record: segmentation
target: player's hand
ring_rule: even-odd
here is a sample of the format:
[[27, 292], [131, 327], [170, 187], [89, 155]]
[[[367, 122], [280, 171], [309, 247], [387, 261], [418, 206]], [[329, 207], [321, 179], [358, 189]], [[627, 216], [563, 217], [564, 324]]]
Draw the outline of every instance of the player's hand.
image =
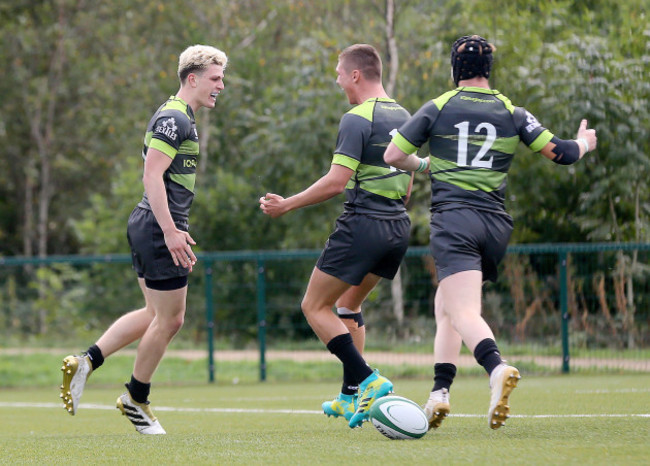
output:
[[197, 259], [192, 250], [191, 245], [195, 245], [196, 243], [189, 234], [190, 233], [177, 229], [175, 229], [169, 232], [164, 235], [166, 245], [172, 257], [173, 261], [176, 266], [181, 266], [189, 269], [190, 273]]
[[576, 139], [584, 138], [587, 142], [589, 147], [589, 151], [594, 150], [597, 146], [597, 138], [595, 129], [588, 129], [587, 126], [588, 123], [586, 119], [583, 119], [580, 124], [577, 135]]
[[285, 199], [281, 196], [272, 193], [268, 193], [259, 199], [260, 205], [260, 209], [266, 214], [274, 218], [279, 217], [286, 213], [283, 203]]

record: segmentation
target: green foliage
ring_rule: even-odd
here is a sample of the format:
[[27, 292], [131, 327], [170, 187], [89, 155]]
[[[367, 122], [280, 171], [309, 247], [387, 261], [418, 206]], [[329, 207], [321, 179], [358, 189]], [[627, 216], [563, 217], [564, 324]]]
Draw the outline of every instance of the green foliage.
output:
[[[147, 120], [158, 105], [179, 86], [175, 74], [179, 52], [192, 43], [211, 43], [225, 50], [230, 58], [224, 91], [215, 110], [197, 114], [199, 134], [205, 137], [191, 222], [198, 251], [321, 248], [341, 210], [342, 196], [273, 220], [260, 213], [257, 200], [268, 191], [287, 196], [303, 190], [329, 169], [340, 117], [350, 106], [334, 79], [338, 52], [350, 43], [367, 42], [380, 48], [386, 69], [393, 57], [387, 55], [383, 1], [199, 0], [187, 4], [139, 0], [103, 2], [56, 0], [1, 3], [0, 8], [0, 66], [6, 71], [1, 82], [0, 138], [4, 141], [0, 179], [0, 254], [127, 253], [126, 219], [142, 193], [142, 138]], [[449, 46], [458, 36], [477, 32], [498, 46], [491, 85], [537, 116], [541, 123], [561, 138], [573, 138], [582, 117], [598, 130], [599, 148], [573, 167], [560, 167], [520, 145], [510, 172], [507, 204], [516, 222], [512, 242], [648, 241], [650, 216], [648, 172], [650, 165], [650, 84], [647, 79], [650, 37], [647, 3], [642, 0], [525, 1], [413, 0], [396, 3], [395, 32], [400, 61], [395, 96], [411, 112], [453, 86], [449, 72]], [[38, 278], [32, 268], [2, 284], [2, 296], [12, 303], [3, 328], [12, 329], [37, 325], [28, 316], [34, 311], [49, 312], [64, 300], [73, 316], [83, 316], [90, 328], [141, 303], [140, 291], [128, 266], [77, 271], [56, 270]], [[255, 331], [254, 265], [219, 272], [220, 318], [243, 315], [235, 340]], [[277, 326], [297, 324], [286, 312], [299, 306], [295, 299], [314, 264], [295, 264], [269, 272], [287, 281], [294, 274], [290, 290], [270, 290]], [[413, 246], [429, 244], [429, 180], [417, 175], [410, 204]], [[407, 291], [418, 303], [414, 315], [430, 311], [430, 295], [428, 287]], [[90, 291], [57, 291], [58, 280], [78, 283]], [[203, 309], [199, 288], [190, 298], [191, 307]], [[22, 290], [30, 281], [45, 289]]]
[[[212, 115], [199, 117], [199, 131], [210, 134], [197, 187], [194, 226], [203, 250], [320, 247], [340, 209], [340, 198], [272, 222], [257, 211], [257, 198], [269, 190], [286, 196], [303, 189], [328, 170], [339, 118], [349, 106], [333, 81], [337, 52], [350, 43], [364, 41], [385, 48], [383, 2], [310, 2], [251, 0], [244, 2], [195, 2], [192, 9], [142, 0], [91, 4], [63, 1], [30, 3], [30, 8], [7, 5], [0, 12], [3, 43], [9, 44], [0, 55], [3, 68], [13, 70], [1, 84], [4, 97], [0, 132], [8, 138], [6, 160], [24, 160], [22, 164], [8, 163], [3, 176], [0, 230], [4, 253], [19, 253], [27, 236], [23, 230], [27, 190], [36, 195], [43, 185], [44, 155], [51, 163], [51, 201], [49, 205], [49, 249], [55, 252], [126, 252], [123, 236], [125, 219], [141, 193], [140, 142], [145, 123], [156, 105], [176, 89], [174, 71], [179, 51], [191, 42], [215, 43], [228, 52], [231, 59], [226, 78], [226, 90]], [[498, 46], [492, 83], [561, 137], [572, 137], [581, 117], [587, 117], [600, 135], [599, 151], [573, 168], [557, 167], [521, 148], [512, 169], [509, 204], [518, 224], [514, 240], [520, 242], [592, 239], [645, 240], [648, 231], [647, 178], [649, 84], [643, 77], [648, 61], [647, 11], [642, 1], [525, 2], [453, 0], [434, 2], [397, 2], [396, 24], [400, 69], [395, 96], [411, 110], [451, 87], [448, 66], [449, 44], [459, 35], [478, 31]], [[413, 244], [427, 244], [427, 177], [417, 177], [410, 210], [414, 219]], [[56, 116], [47, 153], [37, 150], [34, 129], [44, 132], [47, 105], [52, 105]], [[60, 79], [55, 80], [55, 59], [63, 60]], [[214, 231], [229, 231], [230, 235], [215, 235]]]

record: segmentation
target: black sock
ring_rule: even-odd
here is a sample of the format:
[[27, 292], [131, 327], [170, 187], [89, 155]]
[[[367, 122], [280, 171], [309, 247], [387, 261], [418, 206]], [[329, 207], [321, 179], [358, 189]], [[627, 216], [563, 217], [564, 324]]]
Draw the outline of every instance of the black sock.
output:
[[130, 382], [125, 385], [129, 392], [133, 400], [139, 403], [146, 403], [150, 392], [151, 383], [143, 383], [134, 378], [133, 374]]
[[495, 341], [489, 338], [486, 338], [480, 342], [475, 348], [474, 355], [478, 363], [485, 368], [485, 369], [489, 376], [495, 368], [502, 363], [502, 359]]
[[353, 375], [349, 371], [344, 368], [343, 373], [343, 382], [341, 390], [341, 393], [345, 395], [353, 395], [357, 393], [358, 389], [358, 383], [355, 382]]
[[349, 333], [345, 333], [332, 338], [327, 344], [328, 350], [343, 362], [344, 371], [348, 371], [355, 385], [360, 383], [366, 378], [374, 372], [372, 371], [354, 345], [351, 335]]
[[104, 361], [104, 358], [100, 349], [97, 345], [92, 345], [87, 350], [86, 354], [91, 361], [93, 371], [102, 365]]
[[456, 365], [449, 363], [438, 363], [434, 365], [434, 385], [432, 391], [436, 391], [445, 388], [448, 392], [455, 377], [457, 370]]

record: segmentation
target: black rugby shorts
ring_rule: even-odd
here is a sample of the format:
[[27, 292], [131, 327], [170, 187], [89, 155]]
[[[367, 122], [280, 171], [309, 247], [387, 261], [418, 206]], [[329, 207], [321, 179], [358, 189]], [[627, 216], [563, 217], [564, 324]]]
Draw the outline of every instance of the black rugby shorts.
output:
[[507, 247], [513, 228], [512, 218], [508, 215], [494, 213], [467, 208], [457, 208], [435, 212], [431, 218], [430, 250], [435, 262], [438, 280], [459, 272], [470, 270], [478, 270], [483, 272], [483, 280], [497, 281], [498, 276], [497, 267], [505, 255]]
[[[172, 257], [164, 241], [164, 235], [152, 211], [136, 206], [129, 217], [127, 231], [127, 236], [131, 250], [133, 267], [138, 275], [148, 281], [155, 282], [186, 276], [190, 273], [188, 269], [174, 264]], [[188, 231], [188, 223], [175, 221], [176, 227], [184, 231]]]
[[371, 273], [387, 279], [393, 279], [407, 250], [410, 231], [410, 221], [407, 216], [397, 219], [382, 219], [361, 214], [345, 213], [337, 219], [335, 231], [331, 234], [316, 265], [318, 269], [325, 273], [336, 277], [353, 286], [359, 285], [367, 274]]

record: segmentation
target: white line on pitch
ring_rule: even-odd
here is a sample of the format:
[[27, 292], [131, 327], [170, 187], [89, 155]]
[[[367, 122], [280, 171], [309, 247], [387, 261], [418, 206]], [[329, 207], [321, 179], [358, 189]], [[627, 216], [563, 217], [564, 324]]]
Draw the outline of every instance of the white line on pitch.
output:
[[623, 388], [621, 389], [603, 389], [581, 390], [576, 390], [575, 393], [582, 394], [599, 394], [620, 393], [635, 393], [650, 392], [650, 388], [639, 389], [635, 388]]
[[[245, 413], [284, 414], [324, 414], [319, 410], [265, 409], [237, 408], [182, 408], [159, 406], [155, 406], [155, 411], [182, 412], [227, 413]], [[604, 413], [602, 414], [543, 414], [533, 415], [519, 414], [511, 415], [512, 418], [532, 418], [536, 419], [553, 418], [622, 418], [633, 417], [650, 418], [650, 413], [642, 414], [610, 414]], [[56, 403], [18, 402], [0, 402], [0, 408], [62, 408], [64, 404]], [[116, 409], [115, 406], [110, 405], [90, 404], [82, 404], [78, 407], [83, 409], [110, 410]], [[451, 417], [468, 418], [481, 418], [485, 416], [481, 414], [463, 414], [457, 413], [448, 415]]]

